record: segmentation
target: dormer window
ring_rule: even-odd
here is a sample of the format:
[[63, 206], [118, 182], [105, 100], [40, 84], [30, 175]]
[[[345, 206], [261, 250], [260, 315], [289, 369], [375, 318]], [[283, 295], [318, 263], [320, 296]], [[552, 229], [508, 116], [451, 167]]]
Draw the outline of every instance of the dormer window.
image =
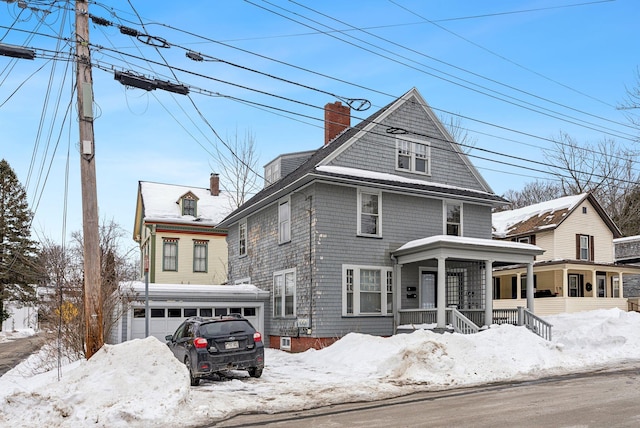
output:
[[280, 160], [276, 158], [276, 160], [265, 166], [265, 187], [279, 180], [281, 175], [280, 166]]
[[187, 215], [197, 217], [197, 197], [190, 192], [181, 197], [179, 202], [181, 206], [181, 211], [182, 215]]
[[421, 140], [412, 140], [405, 138], [396, 140], [396, 170], [401, 170], [426, 175], [430, 174], [430, 147], [429, 143]]

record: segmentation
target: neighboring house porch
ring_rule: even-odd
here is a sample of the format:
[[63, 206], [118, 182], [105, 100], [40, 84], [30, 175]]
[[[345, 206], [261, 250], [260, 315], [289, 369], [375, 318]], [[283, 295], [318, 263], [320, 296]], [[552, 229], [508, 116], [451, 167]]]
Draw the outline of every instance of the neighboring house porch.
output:
[[[628, 310], [628, 302], [624, 294], [623, 276], [640, 273], [640, 267], [634, 266], [587, 262], [576, 260], [555, 260], [535, 263], [533, 282], [534, 306], [536, 315], [550, 315], [564, 312], [569, 313], [589, 310], [618, 308], [622, 310]], [[513, 309], [524, 304], [527, 293], [531, 288], [526, 285], [531, 283], [526, 277], [527, 266], [518, 265], [494, 271], [494, 309]]]
[[[451, 321], [447, 316], [447, 309], [453, 307], [478, 326], [487, 326], [494, 323], [494, 312], [493, 289], [486, 284], [491, 284], [494, 267], [517, 264], [522, 264], [527, 275], [532, 278], [534, 257], [543, 253], [542, 249], [530, 244], [453, 236], [440, 235], [409, 242], [391, 253], [394, 261], [393, 280], [396, 285], [395, 302], [395, 330], [400, 326], [430, 324], [434, 321], [433, 316], [435, 308], [435, 329], [444, 330]], [[532, 311], [534, 298], [533, 289], [529, 291], [521, 305]]]

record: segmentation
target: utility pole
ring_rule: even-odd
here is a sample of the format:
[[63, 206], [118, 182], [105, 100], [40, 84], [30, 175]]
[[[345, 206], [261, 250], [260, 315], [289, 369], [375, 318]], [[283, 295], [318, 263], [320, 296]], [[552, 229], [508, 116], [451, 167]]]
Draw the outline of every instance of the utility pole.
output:
[[83, 217], [84, 279], [84, 306], [86, 359], [91, 358], [103, 345], [103, 327], [100, 250], [99, 243], [99, 222], [96, 183], [95, 156], [95, 149], [92, 106], [93, 102], [92, 78], [89, 43], [88, 12], [88, 4], [86, 0], [76, 0], [75, 4], [76, 20], [76, 79], [78, 104], [81, 175], [81, 186]]

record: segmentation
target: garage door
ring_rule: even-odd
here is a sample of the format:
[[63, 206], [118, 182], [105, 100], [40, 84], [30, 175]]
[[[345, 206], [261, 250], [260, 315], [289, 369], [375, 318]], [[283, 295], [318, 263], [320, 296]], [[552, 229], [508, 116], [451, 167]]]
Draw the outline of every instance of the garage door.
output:
[[[174, 333], [178, 326], [187, 318], [194, 316], [208, 317], [217, 316], [222, 316], [230, 314], [239, 314], [249, 320], [258, 331], [263, 331], [263, 327], [260, 322], [259, 312], [260, 308], [252, 306], [229, 306], [213, 307], [209, 304], [195, 305], [187, 307], [166, 306], [162, 307], [154, 305], [150, 307], [149, 329], [149, 334], [157, 338], [162, 341], [165, 341], [165, 336]], [[131, 333], [129, 339], [145, 338], [145, 307], [134, 307], [131, 325]]]

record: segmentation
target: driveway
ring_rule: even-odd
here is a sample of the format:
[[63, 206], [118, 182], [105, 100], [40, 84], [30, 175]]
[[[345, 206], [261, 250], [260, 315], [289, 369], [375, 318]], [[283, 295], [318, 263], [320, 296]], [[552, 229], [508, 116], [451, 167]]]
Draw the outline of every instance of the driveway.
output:
[[43, 345], [43, 340], [44, 336], [37, 335], [10, 340], [6, 342], [0, 343], [0, 376], [3, 375], [29, 356]]

